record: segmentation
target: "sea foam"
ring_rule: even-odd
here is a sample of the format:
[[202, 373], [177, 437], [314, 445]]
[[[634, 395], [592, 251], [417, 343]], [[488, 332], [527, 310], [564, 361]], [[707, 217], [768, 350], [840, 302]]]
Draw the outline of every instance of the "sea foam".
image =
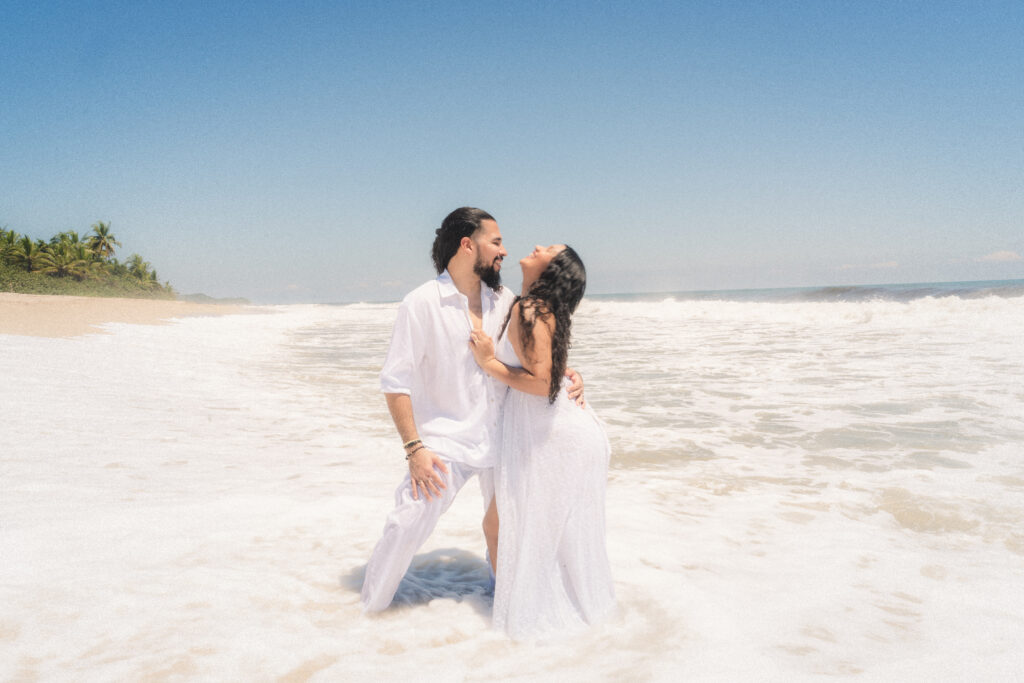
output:
[[1024, 533], [1024, 298], [933, 296], [903, 301], [879, 298], [845, 301], [585, 300], [576, 316], [571, 364], [584, 374], [588, 399], [606, 422], [614, 452], [608, 490], [608, 541], [620, 607], [613, 619], [580, 637], [556, 643], [515, 644], [489, 629], [490, 601], [480, 525], [483, 503], [475, 485], [467, 486], [416, 559], [392, 609], [372, 618], [361, 615], [357, 599], [362, 572], [406, 465], [376, 382], [397, 307], [393, 304], [265, 307], [250, 315], [186, 319], [162, 326], [107, 325], [103, 334], [61, 340], [0, 335], [4, 372], [0, 398], [0, 679], [269, 678], [479, 680], [493, 678], [619, 680], [735, 679], [786, 680], [855, 675], [871, 680], [1010, 679], [1024, 669]]

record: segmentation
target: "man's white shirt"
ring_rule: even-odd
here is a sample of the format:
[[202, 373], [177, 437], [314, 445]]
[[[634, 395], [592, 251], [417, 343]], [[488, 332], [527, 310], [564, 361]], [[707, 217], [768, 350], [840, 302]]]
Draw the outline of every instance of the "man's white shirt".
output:
[[[408, 294], [399, 307], [390, 345], [380, 377], [382, 393], [405, 393], [410, 396], [419, 436], [430, 449], [447, 459], [482, 468], [494, 466], [493, 448], [497, 441], [501, 410], [507, 391], [505, 385], [489, 377], [476, 363], [469, 345], [472, 326], [467, 297], [457, 290], [448, 272], [444, 271], [435, 280], [425, 283]], [[482, 327], [497, 342], [498, 334], [515, 297], [505, 286], [498, 293], [481, 283]]]

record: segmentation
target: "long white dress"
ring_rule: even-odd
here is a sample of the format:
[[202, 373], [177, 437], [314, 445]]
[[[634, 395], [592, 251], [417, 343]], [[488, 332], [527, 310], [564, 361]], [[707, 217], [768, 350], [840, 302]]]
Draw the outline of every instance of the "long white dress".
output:
[[[532, 639], [567, 634], [599, 621], [614, 608], [614, 590], [605, 541], [605, 492], [610, 446], [602, 424], [590, 407], [582, 409], [569, 399], [564, 387], [553, 405], [546, 397], [510, 390], [504, 407], [501, 444], [495, 469], [495, 490], [499, 520], [499, 541], [493, 613], [494, 626], [516, 639]], [[496, 357], [507, 365], [521, 367], [506, 333], [497, 344]]]

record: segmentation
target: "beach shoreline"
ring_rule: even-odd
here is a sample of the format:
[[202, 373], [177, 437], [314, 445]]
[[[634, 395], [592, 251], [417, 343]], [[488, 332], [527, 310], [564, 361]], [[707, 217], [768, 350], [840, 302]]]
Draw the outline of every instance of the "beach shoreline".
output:
[[173, 319], [186, 317], [231, 315], [250, 311], [248, 306], [199, 303], [171, 300], [4, 293], [0, 293], [0, 334], [57, 338], [106, 333], [101, 326], [108, 323], [124, 323], [148, 325], [165, 324]]

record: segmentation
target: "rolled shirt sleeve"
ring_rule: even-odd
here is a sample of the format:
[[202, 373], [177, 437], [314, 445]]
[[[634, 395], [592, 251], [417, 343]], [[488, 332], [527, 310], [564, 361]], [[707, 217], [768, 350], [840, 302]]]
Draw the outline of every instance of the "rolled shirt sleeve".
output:
[[410, 310], [410, 302], [406, 299], [399, 307], [388, 352], [380, 376], [381, 391], [385, 393], [394, 393], [411, 394], [415, 377], [415, 370], [418, 359], [415, 341], [416, 337], [415, 323]]

